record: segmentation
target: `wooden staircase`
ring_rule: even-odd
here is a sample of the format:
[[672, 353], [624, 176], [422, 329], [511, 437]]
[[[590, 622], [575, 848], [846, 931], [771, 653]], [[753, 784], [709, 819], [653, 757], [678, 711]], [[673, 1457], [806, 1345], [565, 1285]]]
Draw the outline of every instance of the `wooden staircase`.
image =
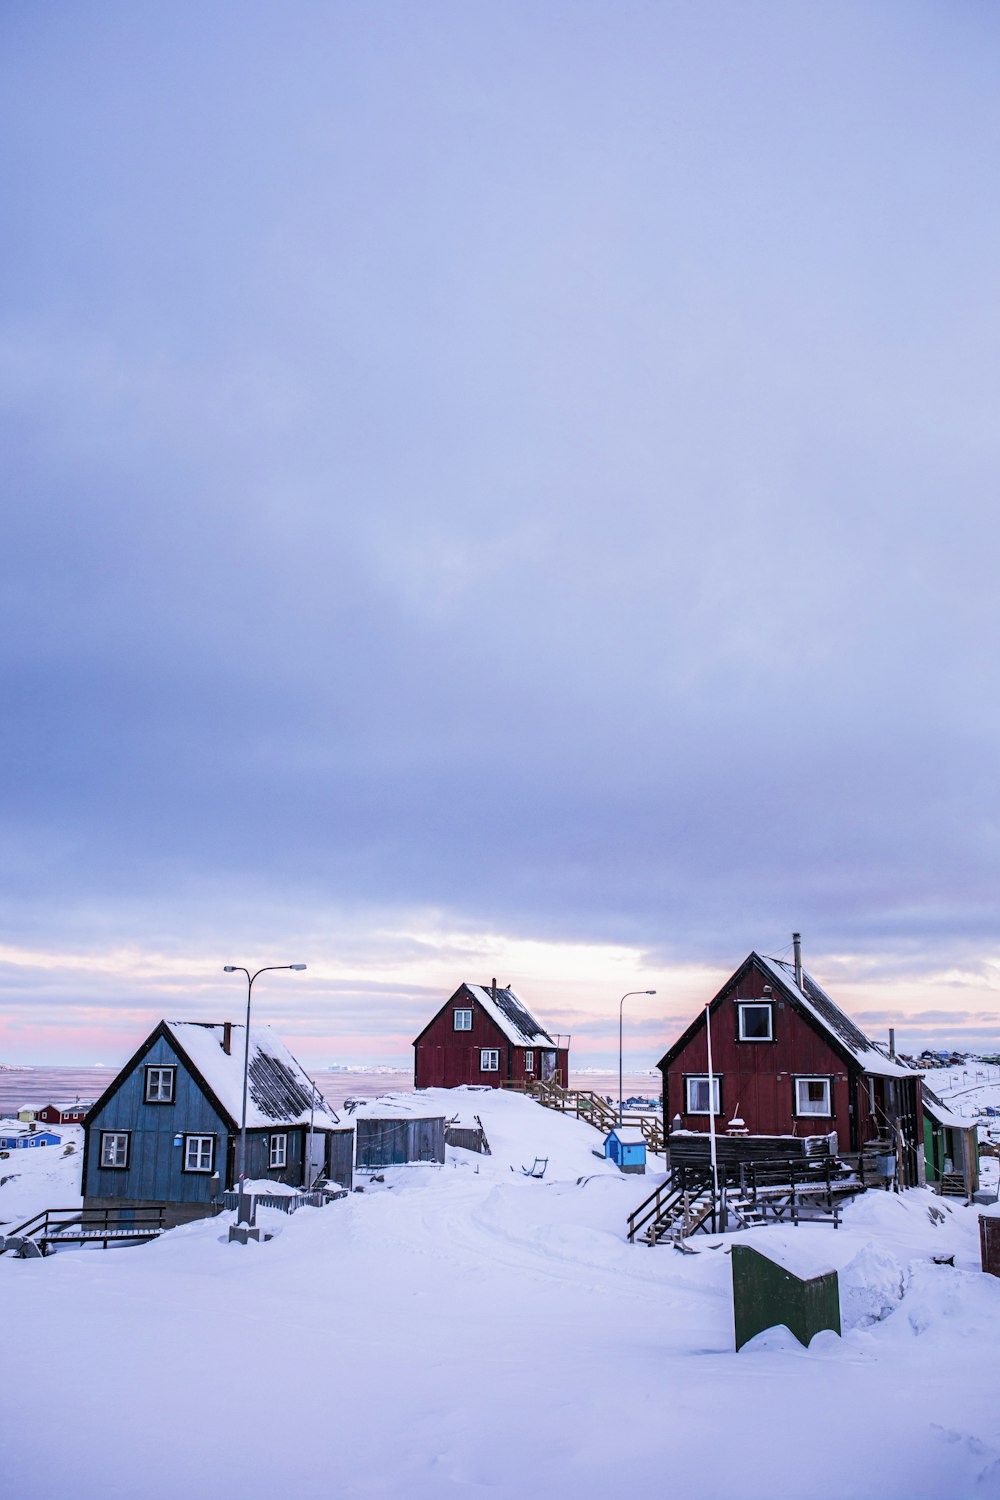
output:
[[715, 1232], [717, 1209], [710, 1175], [687, 1173], [680, 1183], [669, 1180], [658, 1188], [628, 1217], [628, 1242], [640, 1241], [653, 1246], [668, 1240], [679, 1241], [699, 1231]]
[[968, 1196], [964, 1174], [960, 1172], [943, 1173], [936, 1184], [938, 1193], [943, 1196], [953, 1197], [966, 1200]]
[[[519, 1081], [505, 1084], [506, 1088], [527, 1094], [545, 1107], [572, 1114], [590, 1124], [605, 1135], [619, 1122], [617, 1109], [592, 1090], [564, 1088], [556, 1081]], [[623, 1113], [621, 1124], [640, 1128], [650, 1152], [662, 1154], [665, 1147], [662, 1120], [658, 1113], [634, 1112]]]

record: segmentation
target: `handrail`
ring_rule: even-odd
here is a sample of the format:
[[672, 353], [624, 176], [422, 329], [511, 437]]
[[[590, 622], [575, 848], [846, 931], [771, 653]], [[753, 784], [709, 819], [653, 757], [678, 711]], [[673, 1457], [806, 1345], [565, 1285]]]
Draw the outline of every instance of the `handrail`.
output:
[[640, 1230], [653, 1219], [664, 1215], [684, 1198], [685, 1193], [692, 1194], [696, 1197], [705, 1191], [712, 1189], [711, 1175], [685, 1167], [676, 1171], [628, 1216], [628, 1240], [632, 1242]]
[[[0, 1238], [9, 1239], [16, 1237], [46, 1237], [50, 1231], [57, 1232], [77, 1226], [92, 1230], [98, 1238], [102, 1229], [141, 1230], [148, 1226], [163, 1227], [164, 1207], [133, 1207], [124, 1201], [120, 1206], [99, 1208], [83, 1206], [79, 1208], [52, 1208], [39, 1211], [21, 1224], [9, 1230], [0, 1225]], [[123, 1213], [129, 1217], [122, 1220]]]

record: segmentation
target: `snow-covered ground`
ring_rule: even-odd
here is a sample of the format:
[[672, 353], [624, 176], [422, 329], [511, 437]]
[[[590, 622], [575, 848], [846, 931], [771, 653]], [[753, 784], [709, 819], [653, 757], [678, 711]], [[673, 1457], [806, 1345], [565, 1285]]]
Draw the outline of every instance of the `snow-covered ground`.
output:
[[[81, 1204], [82, 1126], [61, 1124], [56, 1131], [62, 1139], [59, 1145], [12, 1149], [7, 1159], [0, 1160], [0, 1230], [18, 1225], [44, 1208], [76, 1208]], [[72, 1153], [66, 1150], [72, 1144]]]
[[[259, 1216], [276, 1237], [244, 1247], [224, 1242], [231, 1215], [183, 1227], [140, 1249], [64, 1251], [42, 1262], [0, 1258], [0, 1318], [6, 1367], [25, 1391], [46, 1391], [51, 1399], [4, 1408], [0, 1469], [6, 1492], [158, 1500], [181, 1493], [230, 1500], [287, 1495], [433, 1500], [449, 1496], [608, 1500], [659, 1493], [761, 1500], [776, 1493], [819, 1500], [982, 1500], [1000, 1495], [1000, 1405], [996, 1398], [1000, 1333], [1000, 1282], [978, 1270], [977, 1212], [924, 1193], [869, 1193], [847, 1209], [843, 1225], [759, 1230], [738, 1237], [812, 1269], [839, 1268], [845, 1336], [820, 1335], [807, 1351], [780, 1329], [733, 1353], [730, 1237], [698, 1236], [694, 1256], [625, 1243], [624, 1220], [656, 1178], [623, 1177], [592, 1155], [598, 1133], [515, 1095], [466, 1090], [396, 1099], [394, 1108], [482, 1117], [494, 1155], [450, 1151], [447, 1165], [398, 1168], [328, 1208]], [[52, 1372], [70, 1363], [86, 1377], [52, 1386]], [[544, 1180], [523, 1176], [536, 1157], [549, 1157]]]

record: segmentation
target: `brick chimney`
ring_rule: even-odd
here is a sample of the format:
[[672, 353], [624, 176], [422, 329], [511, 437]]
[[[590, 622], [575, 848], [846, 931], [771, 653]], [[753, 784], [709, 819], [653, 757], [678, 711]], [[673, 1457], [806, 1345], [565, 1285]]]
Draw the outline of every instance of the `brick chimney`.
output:
[[223, 1050], [228, 1056], [231, 1052], [231, 1044], [232, 1022], [227, 1020], [223, 1024], [223, 1036], [221, 1044]]

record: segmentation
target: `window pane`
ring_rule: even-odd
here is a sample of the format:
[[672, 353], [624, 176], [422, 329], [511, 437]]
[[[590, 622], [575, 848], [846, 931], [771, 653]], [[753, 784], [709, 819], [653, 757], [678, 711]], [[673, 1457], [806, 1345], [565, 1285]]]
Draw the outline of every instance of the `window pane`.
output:
[[[688, 1098], [688, 1112], [709, 1114], [709, 1081], [707, 1076], [700, 1078], [691, 1078], [687, 1080]], [[719, 1076], [714, 1076], [712, 1080], [712, 1096], [714, 1103], [714, 1113], [719, 1114], [720, 1082]]]
[[800, 1079], [796, 1081], [798, 1114], [826, 1115], [830, 1114], [830, 1088], [829, 1081], [824, 1079]]
[[739, 1006], [740, 1036], [742, 1040], [771, 1040], [771, 1007], [766, 1004], [744, 1004]]

